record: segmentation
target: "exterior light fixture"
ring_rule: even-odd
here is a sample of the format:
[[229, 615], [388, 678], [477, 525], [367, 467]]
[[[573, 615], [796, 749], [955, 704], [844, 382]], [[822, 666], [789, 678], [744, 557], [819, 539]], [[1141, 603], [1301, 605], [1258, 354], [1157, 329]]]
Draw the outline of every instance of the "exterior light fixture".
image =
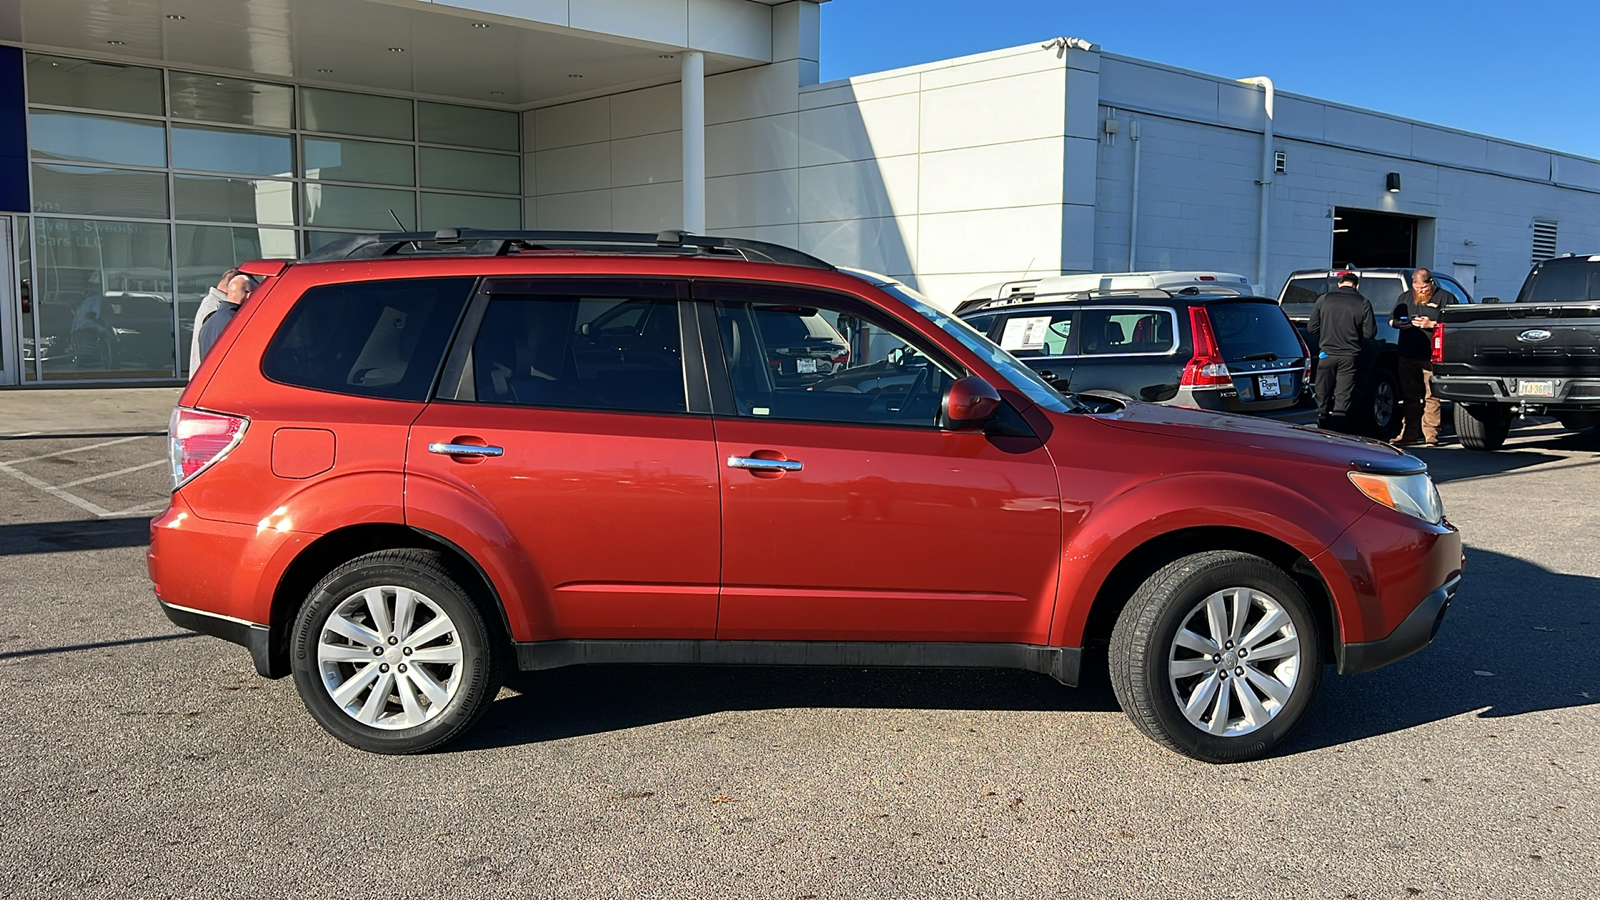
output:
[[478, 29], [486, 29], [490, 27], [487, 23], [478, 22], [474, 22], [471, 27]]
[[1389, 193], [1397, 193], [1401, 191], [1401, 177], [1399, 173], [1395, 172], [1389, 172], [1386, 177], [1386, 188]]
[[334, 70], [330, 68], [319, 68], [316, 70], [318, 73], [329, 74], [334, 73]]
[[392, 53], [402, 53], [406, 52], [405, 48], [397, 47], [391, 47], [387, 50]]
[[568, 74], [567, 77], [571, 79], [580, 79], [584, 77], [582, 74]]
[[109, 40], [105, 42], [112, 46], [124, 46], [125, 42], [118, 40]]
[[169, 14], [165, 16], [166, 19], [174, 21], [178, 21], [185, 20], [186, 16], [179, 14]]
[[659, 54], [658, 58], [666, 60], [676, 59], [676, 54]]

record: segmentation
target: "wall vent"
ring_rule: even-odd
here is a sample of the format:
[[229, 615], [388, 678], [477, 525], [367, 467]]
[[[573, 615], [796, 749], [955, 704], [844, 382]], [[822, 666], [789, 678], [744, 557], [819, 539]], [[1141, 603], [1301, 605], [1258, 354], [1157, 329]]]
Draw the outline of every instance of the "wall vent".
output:
[[1536, 219], [1533, 222], [1532, 265], [1557, 256], [1558, 223], [1552, 220]]

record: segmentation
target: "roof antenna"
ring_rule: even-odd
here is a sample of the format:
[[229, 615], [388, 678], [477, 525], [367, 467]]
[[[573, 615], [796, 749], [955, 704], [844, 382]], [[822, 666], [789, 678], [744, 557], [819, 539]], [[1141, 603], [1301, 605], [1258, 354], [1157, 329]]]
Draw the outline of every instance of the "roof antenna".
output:
[[[403, 233], [406, 231], [405, 227], [394, 210], [390, 207], [388, 211], [395, 222], [399, 231]], [[414, 250], [421, 251], [420, 243], [412, 240], [411, 244]]]

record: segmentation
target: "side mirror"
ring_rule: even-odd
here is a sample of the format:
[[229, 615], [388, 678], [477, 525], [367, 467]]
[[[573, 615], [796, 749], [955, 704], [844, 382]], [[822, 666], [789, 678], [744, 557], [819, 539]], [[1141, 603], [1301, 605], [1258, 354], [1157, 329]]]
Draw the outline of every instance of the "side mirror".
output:
[[988, 382], [977, 376], [969, 376], [956, 380], [946, 393], [941, 410], [941, 426], [950, 430], [969, 430], [981, 427], [997, 413], [1002, 401], [998, 393]]
[[1481, 302], [1486, 304], [1491, 303], [1499, 303], [1504, 302], [1498, 297], [1485, 297], [1481, 299]]

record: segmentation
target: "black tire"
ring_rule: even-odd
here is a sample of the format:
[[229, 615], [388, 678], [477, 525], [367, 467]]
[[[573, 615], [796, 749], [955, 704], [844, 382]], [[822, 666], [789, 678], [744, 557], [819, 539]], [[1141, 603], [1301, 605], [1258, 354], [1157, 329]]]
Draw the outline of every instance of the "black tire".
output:
[[[1217, 763], [1241, 762], [1263, 756], [1286, 737], [1302, 718], [1317, 688], [1322, 670], [1322, 647], [1317, 618], [1301, 590], [1285, 572], [1260, 557], [1236, 551], [1209, 551], [1181, 558], [1156, 571], [1137, 590], [1122, 611], [1113, 630], [1109, 653], [1109, 670], [1113, 689], [1124, 711], [1141, 731], [1162, 746], [1203, 761]], [[1255, 641], [1256, 648], [1265, 652], [1265, 641], [1298, 640], [1298, 654], [1293, 660], [1277, 659], [1273, 671], [1265, 673], [1256, 661], [1242, 680], [1259, 705], [1267, 695], [1256, 687], [1262, 674], [1271, 676], [1286, 696], [1280, 701], [1267, 699], [1266, 721], [1253, 724], [1243, 715], [1234, 734], [1214, 734], [1185, 715], [1177, 697], [1180, 689], [1199, 691], [1207, 680], [1218, 683], [1211, 696], [1231, 696], [1241, 681], [1233, 672], [1245, 670], [1246, 659], [1223, 659], [1223, 654], [1249, 645], [1242, 641], [1219, 652], [1214, 673], [1193, 675], [1193, 680], [1171, 677], [1176, 663], [1211, 665], [1202, 655], [1176, 661], [1178, 631], [1191, 621], [1212, 595], [1234, 589], [1258, 592], [1286, 615], [1293, 634], [1285, 636], [1282, 625]], [[1243, 638], [1265, 620], [1268, 609], [1247, 605]], [[1211, 723], [1219, 722], [1219, 710], [1208, 703], [1199, 712], [1211, 712]], [[1232, 728], [1233, 709], [1220, 718], [1223, 730]]]
[[[387, 754], [411, 754], [437, 749], [470, 728], [492, 703], [503, 681], [507, 642], [488, 610], [487, 598], [475, 597], [451, 571], [438, 553], [414, 548], [370, 553], [335, 568], [310, 593], [295, 619], [291, 642], [291, 667], [295, 685], [308, 711], [333, 737], [362, 750]], [[324, 632], [332, 615], [343, 607], [349, 614], [339, 625], [379, 635], [375, 641]], [[391, 627], [385, 629], [372, 615], [362, 593], [374, 589]], [[344, 705], [334, 699], [335, 681], [357, 690]], [[399, 591], [415, 592], [410, 616], [402, 612]], [[363, 656], [358, 662], [318, 658], [321, 653]], [[358, 720], [370, 707], [374, 711], [372, 724]], [[454, 626], [431, 638], [424, 632]], [[376, 651], [372, 662], [363, 658], [369, 648]], [[383, 696], [375, 699], [376, 685], [384, 685]], [[409, 625], [392, 620], [398, 615], [408, 619]], [[370, 687], [363, 690], [356, 682], [365, 680]], [[429, 703], [430, 695], [446, 699]], [[412, 634], [417, 643], [400, 638]], [[457, 661], [433, 661], [447, 656]], [[434, 624], [442, 613], [444, 625]], [[427, 662], [415, 661], [428, 653]]]
[[1512, 420], [1512, 411], [1509, 407], [1492, 404], [1473, 404], [1456, 402], [1453, 414], [1456, 433], [1465, 449], [1493, 451], [1499, 449], [1507, 438]]
[[1395, 369], [1389, 365], [1381, 362], [1374, 365], [1364, 394], [1363, 417], [1367, 433], [1371, 436], [1383, 440], [1391, 440], [1399, 434], [1403, 422], [1401, 412], [1401, 396], [1398, 375]]
[[1564, 428], [1574, 431], [1580, 431], [1600, 424], [1600, 414], [1592, 412], [1571, 412], [1558, 416], [1558, 420]]

